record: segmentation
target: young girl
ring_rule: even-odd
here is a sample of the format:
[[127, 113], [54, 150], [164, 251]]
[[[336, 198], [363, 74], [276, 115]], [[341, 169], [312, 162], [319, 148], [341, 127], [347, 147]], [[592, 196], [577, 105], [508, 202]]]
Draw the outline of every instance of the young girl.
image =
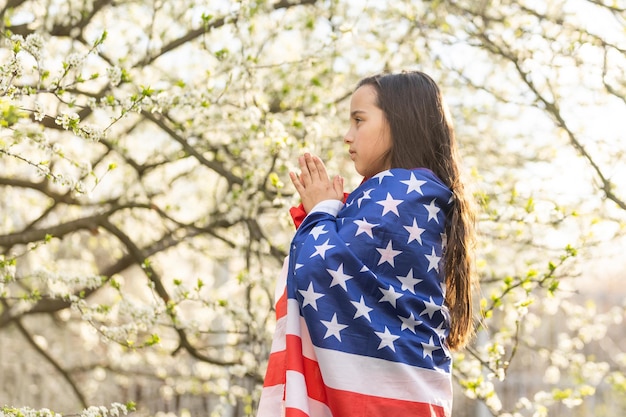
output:
[[429, 76], [419, 71], [366, 77], [358, 85], [351, 99], [350, 127], [344, 138], [357, 171], [365, 180], [344, 200], [342, 177], [329, 178], [320, 158], [307, 154], [299, 158], [301, 175], [289, 174], [302, 202], [304, 220], [292, 209], [297, 228], [283, 271], [287, 289], [277, 304], [277, 326], [258, 412], [258, 417], [297, 416], [361, 417], [366, 416], [451, 416], [451, 351], [463, 348], [472, 334], [472, 268], [473, 216], [459, 176], [454, 132], [437, 85]]

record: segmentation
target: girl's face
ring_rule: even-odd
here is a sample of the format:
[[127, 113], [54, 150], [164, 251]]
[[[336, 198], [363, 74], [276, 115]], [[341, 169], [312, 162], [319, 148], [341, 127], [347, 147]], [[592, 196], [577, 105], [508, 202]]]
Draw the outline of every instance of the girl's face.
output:
[[363, 85], [356, 90], [352, 96], [350, 108], [350, 127], [344, 138], [344, 142], [349, 145], [350, 158], [354, 161], [356, 171], [361, 175], [367, 178], [371, 177], [382, 171], [390, 168], [390, 151], [392, 144], [391, 133], [383, 111], [376, 105], [377, 95], [375, 88], [370, 85]]

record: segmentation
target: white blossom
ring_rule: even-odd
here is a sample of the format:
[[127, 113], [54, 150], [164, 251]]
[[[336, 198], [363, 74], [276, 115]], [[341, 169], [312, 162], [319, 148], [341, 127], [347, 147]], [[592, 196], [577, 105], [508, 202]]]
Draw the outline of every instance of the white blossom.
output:
[[117, 86], [120, 84], [122, 77], [122, 69], [116, 66], [112, 66], [114, 67], [107, 67], [106, 71], [109, 78], [109, 81], [112, 86]]
[[69, 129], [80, 121], [80, 118], [78, 114], [74, 112], [70, 112], [68, 113], [63, 113], [60, 115], [56, 117], [55, 122], [57, 125], [61, 125], [65, 130]]
[[39, 62], [42, 58], [42, 51], [44, 47], [44, 39], [40, 34], [36, 33], [32, 33], [27, 36], [22, 45], [25, 50], [27, 51]]
[[106, 138], [106, 133], [103, 129], [98, 126], [89, 124], [84, 124], [79, 127], [78, 131], [78, 135], [90, 141], [94, 142], [98, 142], [101, 140]]
[[68, 65], [72, 68], [77, 68], [81, 66], [84, 62], [86, 57], [84, 55], [77, 53], [72, 53], [67, 57], [66, 61]]
[[34, 117], [36, 121], [41, 121], [44, 119], [45, 115], [45, 113], [43, 108], [41, 104], [37, 102], [36, 104], [35, 102]]

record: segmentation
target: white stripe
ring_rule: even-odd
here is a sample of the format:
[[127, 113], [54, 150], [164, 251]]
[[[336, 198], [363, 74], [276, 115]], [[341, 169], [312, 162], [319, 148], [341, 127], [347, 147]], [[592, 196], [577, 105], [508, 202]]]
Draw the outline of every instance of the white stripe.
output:
[[315, 350], [325, 385], [335, 389], [381, 397], [440, 405], [449, 411], [452, 405], [452, 388], [450, 375], [445, 373], [376, 358], [351, 354], [339, 351], [317, 348]]
[[450, 375], [446, 373], [386, 360], [315, 347], [313, 345], [305, 321], [299, 314], [299, 306], [296, 300], [288, 299], [288, 318], [287, 333], [301, 337], [304, 356], [318, 362], [325, 384], [331, 388], [381, 397], [440, 405], [446, 409], [451, 411], [452, 401], [452, 387]]
[[287, 383], [286, 398], [285, 403], [286, 407], [298, 409], [311, 417], [333, 417], [329, 408], [323, 403], [308, 397], [307, 392], [306, 383], [302, 374], [296, 371], [287, 371], [286, 379]]
[[287, 299], [287, 312], [286, 316], [287, 320], [286, 327], [286, 334], [300, 336], [301, 330], [301, 324], [299, 310], [299, 305], [297, 300], [291, 299]]
[[286, 375], [286, 386], [285, 399], [286, 407], [298, 409], [310, 416], [307, 400], [308, 400], [306, 383], [304, 379], [304, 375], [296, 371], [287, 370]]
[[282, 351], [286, 349], [286, 339], [285, 337], [286, 333], [287, 321], [287, 317], [285, 316], [276, 321], [276, 326], [274, 332], [271, 348], [271, 353]]
[[306, 323], [303, 317], [300, 316], [299, 304], [297, 300], [292, 299], [288, 299], [287, 304], [287, 317], [286, 334], [300, 337], [302, 342], [302, 352], [304, 357], [317, 361], [316, 357]]
[[[258, 409], [257, 412], [257, 417], [285, 417], [285, 410], [283, 398], [284, 388], [284, 383], [269, 387], [264, 387], [262, 391]], [[280, 410], [280, 414], [276, 415], [278, 410]]]
[[287, 255], [284, 260], [282, 268], [280, 273], [277, 279], [275, 289], [275, 298], [274, 302], [275, 306], [280, 298], [286, 290], [286, 280], [288, 273], [289, 259], [289, 255]]
[[314, 346], [311, 340], [310, 334], [308, 331], [308, 327], [303, 317], [300, 317], [301, 325], [301, 335], [300, 335], [302, 342], [302, 350], [303, 356], [309, 359], [316, 361], [318, 360], [314, 350]]

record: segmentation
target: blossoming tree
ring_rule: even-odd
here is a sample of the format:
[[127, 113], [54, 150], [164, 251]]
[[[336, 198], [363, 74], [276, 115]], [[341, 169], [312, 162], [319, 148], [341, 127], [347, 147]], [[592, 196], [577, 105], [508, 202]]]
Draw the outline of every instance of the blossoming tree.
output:
[[341, 140], [347, 121], [347, 99], [359, 77], [379, 71], [419, 68], [433, 75], [445, 90], [480, 210], [478, 268], [482, 281], [479, 308], [482, 316], [475, 343], [455, 357], [456, 415], [539, 416], [569, 408], [569, 415], [618, 415], [626, 410], [626, 356], [623, 351], [624, 293], [592, 291], [619, 257], [626, 215], [623, 157], [626, 148], [615, 125], [626, 113], [626, 47], [623, 36], [626, 4], [618, 1], [585, 0], [515, 1], [395, 1], [364, 5], [342, 0], [211, 1], [10, 0], [1, 6], [0, 93], [0, 400], [0, 415], [119, 415], [134, 410], [143, 416], [161, 413], [244, 416], [254, 414], [272, 334], [274, 283], [293, 230], [285, 209], [296, 202], [286, 176], [303, 149], [320, 153], [332, 172], [342, 172], [356, 186]]

